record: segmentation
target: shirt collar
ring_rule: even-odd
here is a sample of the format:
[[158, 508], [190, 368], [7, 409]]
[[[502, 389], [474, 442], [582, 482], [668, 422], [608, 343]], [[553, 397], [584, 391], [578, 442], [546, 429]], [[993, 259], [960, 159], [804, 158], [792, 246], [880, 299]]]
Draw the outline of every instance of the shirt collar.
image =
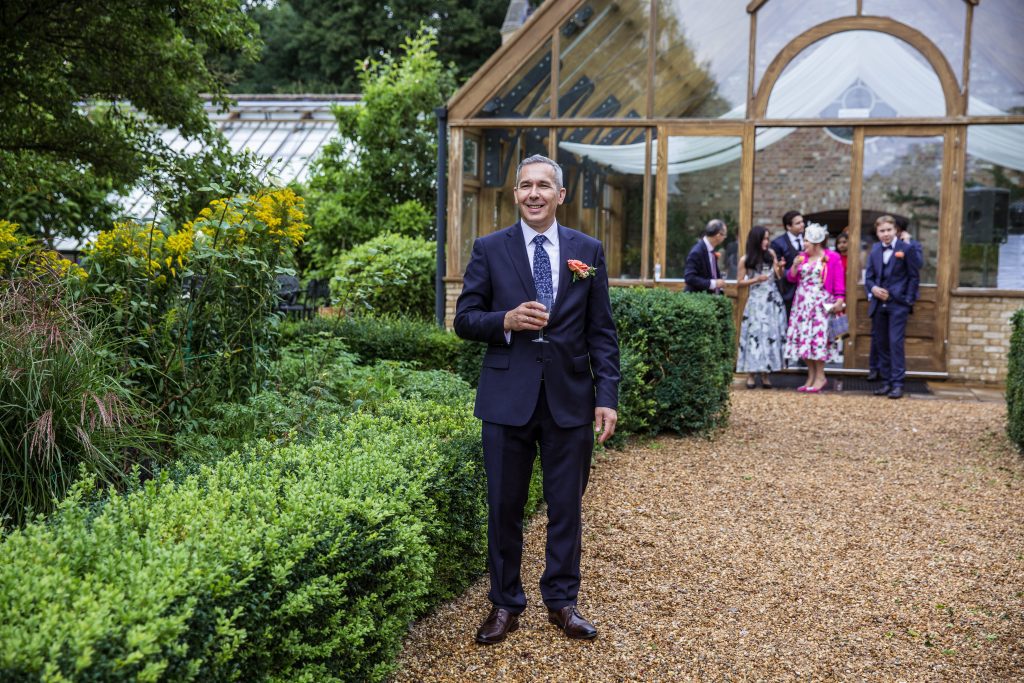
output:
[[702, 239], [705, 245], [710, 252], [714, 252], [716, 250], [715, 249], [714, 245], [710, 242], [709, 238], [703, 235]]
[[544, 235], [552, 245], [558, 246], [558, 237], [557, 220], [555, 220], [549, 228], [542, 233], [535, 230], [526, 224], [524, 221], [520, 220], [523, 236], [528, 246], [536, 236], [540, 234]]
[[787, 234], [789, 237], [791, 244], [795, 247], [802, 245], [804, 240], [802, 234], [798, 235], [787, 230]]

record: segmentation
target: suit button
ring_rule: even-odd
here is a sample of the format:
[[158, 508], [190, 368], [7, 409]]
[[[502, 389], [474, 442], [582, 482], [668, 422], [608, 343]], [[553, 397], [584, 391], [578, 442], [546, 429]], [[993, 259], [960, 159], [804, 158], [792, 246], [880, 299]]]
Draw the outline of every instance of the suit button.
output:
[[536, 362], [541, 363], [545, 362], [542, 356], [538, 356], [536, 359]]

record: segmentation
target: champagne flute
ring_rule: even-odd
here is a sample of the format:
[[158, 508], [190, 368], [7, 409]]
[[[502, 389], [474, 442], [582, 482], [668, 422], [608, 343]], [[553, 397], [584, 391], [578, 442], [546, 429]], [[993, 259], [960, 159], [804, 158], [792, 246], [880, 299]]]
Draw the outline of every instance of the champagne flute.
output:
[[[536, 301], [544, 306], [547, 313], [550, 316], [551, 307], [553, 303], [551, 294], [547, 293], [542, 294], [538, 293]], [[543, 327], [538, 330], [538, 337], [532, 341], [536, 343], [549, 343], [549, 340], [544, 338], [543, 331]]]

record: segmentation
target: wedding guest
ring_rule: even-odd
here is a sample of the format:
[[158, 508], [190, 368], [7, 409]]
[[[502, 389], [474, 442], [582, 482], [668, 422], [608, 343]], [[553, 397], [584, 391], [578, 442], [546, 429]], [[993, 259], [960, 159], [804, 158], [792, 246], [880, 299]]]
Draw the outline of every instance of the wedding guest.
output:
[[[620, 373], [617, 334], [609, 297], [608, 274], [601, 242], [557, 223], [556, 212], [566, 195], [561, 167], [550, 159], [536, 154], [521, 161], [516, 172], [515, 201], [522, 219], [509, 227], [475, 240], [453, 324], [460, 338], [486, 343], [473, 415], [482, 420], [483, 466], [487, 477], [489, 598], [492, 608], [475, 635], [478, 644], [497, 644], [517, 629], [527, 601], [522, 584], [523, 518], [535, 456], [539, 453], [543, 470], [543, 493], [548, 515], [546, 554], [540, 589], [549, 621], [571, 639], [591, 639], [598, 635], [594, 625], [581, 615], [576, 605], [581, 579], [582, 500], [589, 478], [595, 433], [600, 444], [615, 433]], [[591, 266], [582, 272], [569, 270], [575, 260]], [[553, 300], [550, 310], [536, 299]], [[544, 343], [537, 344], [542, 327]]]
[[713, 219], [707, 223], [703, 233], [702, 238], [696, 243], [687, 256], [684, 272], [685, 292], [705, 292], [713, 294], [722, 294], [725, 283], [725, 279], [720, 278], [716, 250], [725, 240], [727, 236], [727, 225], [721, 219]]
[[805, 252], [796, 257], [796, 261], [786, 273], [787, 280], [796, 284], [796, 292], [787, 330], [785, 354], [790, 360], [803, 359], [808, 367], [808, 377], [798, 391], [809, 393], [820, 393], [827, 385], [825, 363], [839, 361], [838, 341], [828, 339], [828, 318], [830, 314], [843, 312], [846, 308], [844, 275], [839, 254], [824, 247], [828, 229], [813, 222], [804, 232]]
[[[804, 236], [805, 222], [802, 214], [797, 211], [787, 211], [781, 219], [786, 232], [773, 240], [770, 246], [784, 267], [788, 267], [795, 263], [797, 255], [804, 250]], [[796, 286], [784, 279], [779, 282], [779, 289], [785, 304], [787, 320], [791, 312], [796, 290]]]
[[745, 255], [739, 259], [737, 287], [750, 287], [740, 328], [737, 372], [749, 373], [745, 384], [748, 389], [755, 388], [757, 375], [760, 375], [762, 388], [771, 388], [770, 372], [783, 369], [783, 351], [786, 339], [786, 317], [785, 306], [776, 283], [783, 274], [783, 266], [769, 246], [769, 230], [764, 226], [759, 225], [752, 228], [747, 241]]
[[840, 256], [843, 267], [844, 275], [847, 271], [848, 267], [848, 258], [849, 236], [845, 227], [844, 230], [840, 232], [835, 241], [835, 250]]
[[872, 321], [872, 340], [877, 349], [879, 371], [885, 384], [874, 391], [874, 395], [886, 395], [892, 399], [902, 398], [905, 375], [905, 335], [907, 322], [918, 293], [920, 263], [910, 244], [898, 238], [895, 220], [892, 216], [884, 215], [876, 219], [876, 232], [880, 240], [869, 255], [864, 284], [868, 299], [868, 313]]

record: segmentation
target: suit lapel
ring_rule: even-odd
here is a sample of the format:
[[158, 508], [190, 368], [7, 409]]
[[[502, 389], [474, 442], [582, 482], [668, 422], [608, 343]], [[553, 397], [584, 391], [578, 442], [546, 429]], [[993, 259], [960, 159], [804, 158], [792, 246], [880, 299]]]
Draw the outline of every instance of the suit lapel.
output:
[[559, 286], [552, 312], [553, 316], [559, 309], [567, 294], [572, 281], [572, 275], [567, 265], [569, 260], [576, 259], [576, 242], [573, 235], [565, 228], [559, 224], [557, 228], [559, 237], [559, 261], [557, 265], [559, 274]]
[[528, 255], [522, 233], [521, 225], [517, 222], [516, 224], [507, 229], [506, 240], [506, 245], [510, 260], [523, 285], [523, 287], [527, 294], [527, 300], [536, 300], [536, 289], [529, 263]]

